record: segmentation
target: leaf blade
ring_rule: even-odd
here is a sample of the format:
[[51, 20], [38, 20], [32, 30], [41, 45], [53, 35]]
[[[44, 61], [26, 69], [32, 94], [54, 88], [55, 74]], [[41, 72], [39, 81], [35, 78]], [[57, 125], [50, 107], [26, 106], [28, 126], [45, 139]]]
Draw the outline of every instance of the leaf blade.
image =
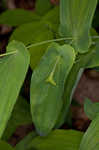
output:
[[7, 126], [3, 134], [3, 135], [2, 139], [4, 140], [8, 140], [15, 131], [18, 126], [23, 125], [31, 124], [32, 122], [31, 113], [30, 115], [30, 111], [29, 107], [30, 108], [28, 103], [27, 102], [23, 97], [19, 96], [19, 98], [18, 98], [13, 110], [13, 111], [9, 120], [7, 124]]
[[80, 144], [81, 138], [82, 140], [83, 133], [77, 131], [71, 130], [56, 130], [52, 132], [45, 138], [39, 137], [39, 136], [37, 137], [33, 140], [32, 141], [30, 144], [29, 148], [27, 149], [31, 150], [29, 149], [45, 150], [47, 149], [48, 150], [61, 150], [59, 149], [66, 150], [78, 150]]
[[74, 45], [75, 50], [79, 52], [79, 53], [83, 53], [87, 52], [91, 44], [91, 38], [89, 36], [89, 31], [91, 27], [93, 17], [97, 3], [97, 0], [93, 1], [94, 0], [75, 0], [77, 1], [69, 0], [61, 0], [60, 9], [60, 35], [68, 37], [72, 37], [73, 38], [72, 43], [73, 47]]
[[14, 150], [14, 148], [9, 145], [9, 144], [4, 141], [1, 141], [0, 139], [0, 149], [5, 150]]
[[16, 9], [12, 10], [7, 10], [0, 15], [0, 24], [5, 24], [9, 26], [18, 26], [26, 23], [33, 22], [31, 21], [35, 20], [33, 21], [40, 20], [39, 16], [38, 16], [34, 13], [27, 11], [23, 9]]
[[70, 105], [72, 100], [72, 97], [76, 88], [78, 81], [79, 81], [82, 74], [86, 65], [88, 62], [92, 57], [94, 49], [94, 47], [92, 47], [88, 53], [87, 52], [85, 56], [85, 54], [80, 54], [77, 56], [76, 57], [76, 61], [75, 59], [76, 63], [73, 66], [65, 82], [65, 85], [63, 97], [63, 107], [60, 114], [55, 127], [58, 128], [65, 122], [63, 121], [66, 121], [67, 114], [69, 110]]
[[[48, 49], [44, 56], [42, 58], [39, 65], [38, 66], [34, 72], [32, 76], [31, 85], [31, 108], [32, 118], [37, 130], [40, 135], [45, 135], [49, 133], [50, 131], [54, 126], [61, 108], [62, 104], [61, 96], [62, 96], [64, 88], [64, 82], [74, 62], [75, 58], [75, 53], [72, 47], [68, 45], [61, 46], [57, 45], [59, 44], [53, 43]], [[55, 107], [57, 107], [56, 111], [55, 108]], [[39, 97], [40, 94], [40, 99]], [[58, 102], [57, 100], [58, 98]]]
[[81, 142], [79, 150], [94, 150], [92, 149], [98, 150], [99, 148], [99, 114], [98, 114], [95, 119], [94, 119], [86, 132], [83, 137]]
[[[8, 46], [7, 48], [7, 52], [17, 51], [17, 53], [12, 55], [5, 56], [4, 58], [1, 58], [0, 69], [1, 74], [0, 79], [0, 94], [2, 101], [3, 99], [2, 105], [0, 105], [0, 137], [1, 137], [3, 133], [6, 126], [8, 120], [10, 116], [17, 99], [19, 92], [25, 77], [29, 64], [29, 60], [30, 60], [28, 51], [27, 50], [23, 44], [19, 42], [12, 41]], [[3, 85], [3, 89], [2, 87]]]
[[92, 102], [88, 99], [86, 99], [84, 105], [84, 111], [89, 118], [90, 119], [92, 120], [95, 119], [95, 118], [99, 112], [99, 103], [98, 102], [94, 103]]
[[[26, 46], [32, 43], [33, 45], [33, 43], [37, 43], [44, 40], [48, 40], [53, 39], [53, 34], [51, 30], [49, 29], [50, 27], [48, 23], [40, 22], [36, 21], [34, 22], [28, 23], [21, 26], [16, 29], [13, 33], [10, 39], [10, 41], [15, 40], [17, 40], [23, 42]], [[44, 53], [49, 44], [45, 44], [40, 46], [34, 47], [29, 48], [30, 57], [31, 57], [30, 61], [30, 65], [33, 70], [39, 62], [41, 57]]]
[[96, 45], [93, 52], [93, 56], [92, 57], [86, 65], [86, 68], [91, 68], [98, 67], [99, 65], [99, 41], [96, 41]]

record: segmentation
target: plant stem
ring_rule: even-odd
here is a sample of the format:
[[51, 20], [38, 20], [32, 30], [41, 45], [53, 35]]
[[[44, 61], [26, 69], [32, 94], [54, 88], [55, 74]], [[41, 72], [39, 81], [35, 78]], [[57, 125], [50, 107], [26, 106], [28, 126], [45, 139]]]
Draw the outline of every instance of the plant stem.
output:
[[13, 52], [3, 53], [5, 54], [0, 54], [0, 57], [7, 56], [13, 54], [14, 54], [18, 51], [11, 51]]
[[[73, 38], [71, 37], [68, 38], [64, 38], [54, 39], [43, 41], [36, 43], [32, 44], [26, 47], [29, 49], [29, 48], [38, 46], [49, 43], [54, 42], [62, 41], [67, 40], [73, 40]], [[91, 36], [92, 39], [99, 38], [99, 36]]]

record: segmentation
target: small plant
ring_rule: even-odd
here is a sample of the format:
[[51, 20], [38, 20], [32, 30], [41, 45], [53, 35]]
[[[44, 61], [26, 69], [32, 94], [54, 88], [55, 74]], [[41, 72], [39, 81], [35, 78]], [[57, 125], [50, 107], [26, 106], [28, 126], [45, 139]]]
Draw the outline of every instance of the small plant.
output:
[[[92, 114], [91, 109], [93, 106], [87, 109], [90, 104], [85, 104], [85, 110], [88, 114], [93, 120], [90, 126], [87, 131], [84, 135], [80, 132], [71, 130], [66, 130], [68, 131], [58, 129], [61, 127], [66, 120], [68, 116], [68, 112], [72, 101], [72, 97], [77, 85], [80, 78], [85, 68], [91, 68], [99, 66], [99, 41], [96, 39], [99, 38], [92, 27], [92, 22], [95, 11], [97, 4], [97, 0], [60, 0], [60, 7], [51, 8], [54, 7], [47, 1], [43, 4], [41, 0], [38, 0], [36, 4], [36, 12], [34, 13], [19, 9], [13, 10], [8, 10], [1, 14], [0, 19], [0, 24], [6, 24], [13, 27], [17, 27], [13, 32], [9, 40], [6, 53], [1, 55], [0, 60], [1, 75], [0, 80], [0, 95], [2, 102], [0, 106], [0, 135], [1, 139], [6, 140], [12, 135], [18, 125], [25, 124], [33, 122], [35, 126], [37, 134], [35, 133], [31, 133], [26, 137], [22, 141], [16, 145], [15, 150], [24, 150], [39, 149], [43, 150], [47, 149], [78, 150], [99, 150], [99, 133], [97, 132], [99, 129], [98, 123], [99, 121], [98, 109], [98, 105], [94, 106], [98, 110]], [[33, 72], [32, 73], [30, 89], [30, 111], [28, 108], [28, 104], [22, 101], [23, 97], [18, 97], [20, 90], [25, 79], [25, 77], [29, 67], [29, 64]], [[15, 124], [13, 126], [14, 118], [17, 115]], [[56, 130], [51, 133], [52, 129], [57, 129]], [[45, 138], [39, 137], [41, 136], [48, 136]], [[21, 107], [23, 107], [23, 112], [21, 111]], [[31, 109], [31, 115], [29, 114]], [[42, 5], [46, 4], [45, 7]], [[9, 150], [11, 149], [9, 146]]]

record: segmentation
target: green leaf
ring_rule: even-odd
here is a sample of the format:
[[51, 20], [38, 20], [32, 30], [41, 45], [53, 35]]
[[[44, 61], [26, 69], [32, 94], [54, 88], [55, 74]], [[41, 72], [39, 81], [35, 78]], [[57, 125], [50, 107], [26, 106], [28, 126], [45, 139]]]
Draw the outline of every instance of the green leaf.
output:
[[[98, 36], [98, 35], [97, 31], [93, 28], [91, 28], [90, 32], [91, 36]], [[95, 39], [96, 40], [97, 40], [97, 38]], [[93, 39], [93, 40], [94, 40], [94, 39]]]
[[3, 150], [14, 150], [14, 148], [13, 148], [7, 143], [3, 141], [0, 141], [0, 149]]
[[98, 71], [99, 63], [99, 58], [98, 60], [99, 56], [99, 38], [96, 37], [98, 37], [98, 33], [96, 32], [94, 28], [91, 29], [91, 34], [94, 38], [93, 37], [93, 42], [95, 42], [95, 48], [94, 49], [92, 58], [90, 59], [86, 65], [86, 68], [95, 68], [96, 71]]
[[28, 23], [36, 20], [40, 20], [40, 17], [35, 14], [35, 13], [21, 9], [15, 9], [13, 10], [7, 10], [0, 15], [0, 24], [5, 24], [11, 26], [18, 26], [22, 24]]
[[38, 150], [62, 150], [60, 149], [65, 150], [78, 150], [80, 144], [81, 138], [82, 140], [83, 133], [79, 132], [80, 131], [69, 130], [65, 131], [67, 130], [56, 130], [54, 131], [47, 136], [46, 138], [42, 137], [36, 137], [36, 138], [31, 141], [33, 142], [31, 142], [29, 147], [28, 150], [33, 150], [31, 149]]
[[32, 132], [30, 133], [22, 140], [16, 145], [15, 150], [27, 150], [28, 147], [31, 142], [37, 135], [35, 132]]
[[[32, 21], [31, 23], [27, 23], [23, 25], [22, 25], [15, 30], [14, 31], [11, 36], [10, 38], [10, 42], [12, 40], [17, 40], [22, 42], [26, 45], [31, 44], [37, 41], [34, 41], [37, 36], [39, 36], [40, 33], [42, 36], [43, 32], [48, 32], [46, 31], [50, 32], [48, 31], [52, 32], [54, 30], [51, 28], [55, 28], [57, 25], [58, 23], [59, 25], [59, 7], [56, 7], [50, 11], [43, 17], [42, 16], [42, 20], [40, 21]], [[46, 39], [44, 40], [50, 40], [48, 39], [44, 38]], [[55, 18], [53, 17], [54, 15], [55, 17]], [[37, 42], [39, 42], [38, 40]]]
[[73, 47], [74, 45], [75, 50], [79, 52], [80, 53], [84, 53], [88, 51], [89, 47], [91, 44], [91, 40], [89, 32], [91, 27], [93, 17], [97, 3], [97, 0], [74, 0], [61, 0], [60, 3], [60, 35], [63, 36], [67, 37], [71, 37], [73, 38], [72, 43]]
[[[12, 35], [10, 41], [15, 40], [17, 40], [23, 42], [25, 45], [41, 42], [41, 41], [53, 39], [53, 34], [51, 30], [50, 29], [50, 25], [48, 23], [40, 22], [30, 22], [32, 23], [25, 24], [16, 29]], [[40, 46], [34, 47], [29, 48], [30, 55], [31, 59], [30, 60], [30, 65], [33, 70], [35, 67], [39, 62], [41, 57], [44, 53], [49, 44], [45, 44]]]
[[75, 54], [74, 50], [71, 46], [67, 45], [60, 46], [59, 44], [54, 43], [49, 46], [47, 51], [43, 57], [42, 58], [39, 65], [36, 68], [32, 76], [31, 85], [30, 98], [31, 96], [31, 108], [32, 118], [35, 125], [38, 133], [41, 135], [47, 135], [51, 130], [54, 126], [57, 120], [57, 118], [59, 114], [62, 107], [63, 102], [61, 98], [64, 90], [64, 84], [67, 77], [73, 65], [75, 58]]
[[55, 127], [58, 128], [64, 123], [64, 120], [65, 122], [67, 118], [67, 114], [69, 110], [69, 108], [71, 104], [73, 95], [78, 83], [83, 72], [85, 67], [88, 62], [92, 57], [94, 49], [93, 46], [90, 50], [90, 51], [85, 54], [80, 54], [76, 56], [75, 64], [73, 66], [65, 82], [65, 86], [63, 98], [63, 106], [60, 114]]
[[6, 128], [2, 138], [4, 140], [8, 140], [15, 131], [18, 126], [23, 125], [31, 124], [32, 123], [32, 119], [31, 117], [29, 104], [27, 102], [24, 98], [20, 96], [17, 100], [17, 102], [14, 107], [14, 109], [11, 116], [9, 120]]
[[97, 102], [94, 103], [92, 102], [88, 99], [86, 99], [84, 105], [84, 110], [86, 114], [89, 118], [89, 119], [93, 120], [97, 115], [99, 112], [99, 103]]
[[77, 64], [73, 66], [65, 82], [65, 86], [63, 98], [62, 97], [63, 101], [63, 106], [59, 115], [58, 119], [56, 123], [55, 128], [60, 128], [63, 123], [66, 122], [67, 118], [68, 118], [67, 113], [68, 115], [69, 108], [71, 104], [73, 95], [78, 83], [83, 72], [83, 68], [82, 70], [81, 67]]
[[35, 10], [37, 14], [42, 15], [43, 15], [49, 11], [52, 7], [50, 0], [43, 0], [43, 2], [42, 4], [42, 0], [37, 0], [36, 3], [36, 8], [35, 9], [37, 10]]
[[95, 119], [94, 119], [86, 132], [83, 137], [81, 142], [79, 150], [99, 150], [99, 114], [98, 114]]
[[59, 7], [58, 6], [52, 9], [43, 17], [42, 16], [42, 21], [47, 22], [49, 22], [51, 25], [52, 31], [56, 32], [56, 34], [58, 34], [59, 24]]
[[[26, 45], [32, 44], [35, 43], [33, 44], [40, 42], [48, 40], [52, 40], [56, 35], [57, 30], [58, 32], [59, 18], [59, 7], [56, 7], [51, 10], [44, 16], [44, 18], [43, 16], [41, 21], [33, 21], [33, 22], [22, 25], [15, 30], [14, 31], [11, 36], [10, 41], [15, 40], [21, 41], [22, 42]], [[31, 68], [34, 69], [37, 65], [39, 62], [42, 55], [43, 55], [49, 44], [45, 44], [43, 45], [29, 48], [30, 56], [31, 56], [30, 63]], [[53, 17], [54, 16], [56, 17]]]
[[[26, 48], [22, 43], [14, 41], [13, 41], [8, 45], [7, 49], [7, 53], [6, 56], [0, 58], [0, 96], [1, 100], [0, 111], [0, 137], [1, 137], [7, 124], [7, 122], [9, 119], [11, 115], [11, 113], [16, 102], [16, 100], [19, 94], [20, 90], [21, 87], [25, 78], [26, 74], [29, 64], [29, 59], [30, 61], [29, 54]], [[12, 53], [14, 54], [9, 54]]]
[[92, 57], [88, 62], [86, 65], [86, 68], [91, 68], [98, 67], [99, 65], [99, 40], [97, 41], [96, 42], [96, 46], [93, 52], [93, 56]]

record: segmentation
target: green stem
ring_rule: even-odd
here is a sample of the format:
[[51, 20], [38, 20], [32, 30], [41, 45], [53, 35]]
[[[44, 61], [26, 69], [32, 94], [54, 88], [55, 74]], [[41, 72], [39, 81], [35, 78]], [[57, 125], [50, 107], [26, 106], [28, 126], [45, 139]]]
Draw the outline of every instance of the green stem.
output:
[[[71, 37], [67, 37], [69, 38], [64, 38], [54, 39], [43, 41], [29, 45], [30, 46], [27, 46], [28, 49], [32, 47], [34, 47], [42, 45], [53, 42], [57, 42], [67, 40], [73, 40], [73, 38]], [[99, 36], [91, 36], [92, 39], [94, 39], [97, 38], [95, 39], [99, 38]]]
[[54, 42], [67, 40], [71, 40], [73, 38], [69, 37], [71, 38], [63, 38], [55, 39], [44, 41], [38, 43], [32, 44], [26, 47], [29, 48], [33, 47], [38, 46], [49, 43]]
[[9, 55], [16, 54], [18, 52], [16, 51], [11, 51], [13, 52], [3, 53], [5, 54], [0, 54], [0, 57], [8, 56]]

